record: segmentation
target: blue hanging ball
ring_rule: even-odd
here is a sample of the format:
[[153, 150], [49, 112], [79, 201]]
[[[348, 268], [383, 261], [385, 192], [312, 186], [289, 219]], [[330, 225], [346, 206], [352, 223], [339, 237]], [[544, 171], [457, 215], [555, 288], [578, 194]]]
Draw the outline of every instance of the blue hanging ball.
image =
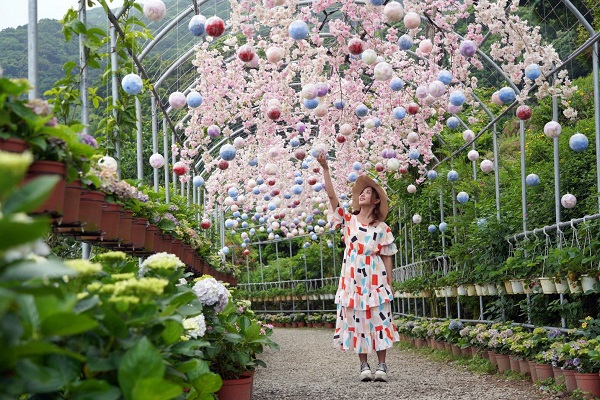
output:
[[300, 144], [300, 140], [297, 138], [292, 138], [290, 141], [290, 145], [293, 147], [298, 147]]
[[312, 215], [308, 215], [305, 219], [306, 224], [307, 223], [311, 223], [313, 221], [314, 217]]
[[259, 195], [260, 193], [260, 189], [258, 187], [254, 187], [252, 191], [253, 194], [255, 195]]
[[447, 176], [447, 180], [451, 182], [457, 181], [459, 177], [458, 171], [452, 170], [448, 172]]
[[303, 102], [305, 108], [310, 109], [316, 109], [319, 104], [319, 102], [317, 98], [313, 99], [304, 99]]
[[297, 185], [302, 185], [303, 183], [303, 179], [301, 177], [297, 177], [294, 179], [294, 183]]
[[358, 178], [358, 174], [355, 172], [350, 172], [347, 178], [349, 182], [355, 182]]
[[284, 193], [284, 197], [285, 199], [289, 199], [291, 198], [291, 194], [289, 192], [285, 192], [287, 193]]
[[428, 232], [430, 233], [434, 233], [438, 230], [437, 229], [436, 225], [432, 224], [431, 223], [428, 227]]
[[143, 82], [141, 78], [136, 74], [131, 73], [125, 76], [122, 80], [121, 84], [123, 89], [127, 94], [131, 95], [135, 95], [139, 94], [142, 90], [143, 86]]
[[275, 203], [269, 203], [267, 207], [268, 210], [270, 211], [274, 211], [277, 207]]
[[540, 68], [538, 64], [529, 64], [525, 69], [525, 76], [531, 80], [536, 80], [540, 75], [541, 77], [541, 72]]
[[362, 168], [362, 163], [361, 163], [357, 161], [352, 164], [352, 169], [356, 171], [360, 171]]
[[230, 161], [234, 159], [236, 155], [236, 148], [231, 144], [224, 144], [220, 149], [220, 153], [219, 151], [220, 156], [223, 160]]
[[384, 1], [385, 0], [369, 0], [370, 4], [374, 5], [375, 6], [379, 6], [383, 5]]
[[308, 162], [304, 161], [303, 161], [301, 165], [301, 168], [304, 169], [308, 169], [309, 167], [309, 166]]
[[439, 72], [438, 75], [437, 79], [446, 85], [448, 85], [452, 82], [453, 76], [452, 72], [447, 70], [443, 70]]
[[303, 187], [299, 185], [294, 185], [292, 188], [292, 193], [296, 195], [298, 195], [302, 193], [303, 189]]
[[289, 25], [288, 31], [291, 38], [295, 40], [300, 40], [305, 39], [308, 35], [309, 29], [307, 23], [301, 20], [296, 20]]
[[222, 253], [224, 254], [228, 254], [230, 250], [229, 249], [227, 246], [224, 246], [221, 250]]
[[381, 120], [377, 117], [373, 117], [372, 120], [373, 123], [375, 128], [377, 128], [381, 126]]
[[401, 50], [408, 50], [413, 46], [414, 42], [412, 36], [408, 34], [405, 34], [400, 37], [398, 41], [398, 45]]
[[317, 192], [321, 191], [323, 188], [323, 187], [322, 183], [318, 182], [313, 185], [313, 190]]
[[272, 228], [268, 227], [270, 228], [267, 228], [266, 232], [267, 230], [267, 233], [272, 233], [273, 232]]
[[333, 244], [330, 242], [327, 243], [328, 248], [333, 248]]
[[313, 226], [311, 225], [307, 225], [309, 226], [306, 226], [307, 231], [312, 232], [313, 230]]
[[245, 213], [241, 214], [241, 216], [242, 220], [246, 220], [248, 219], [248, 215]]
[[587, 149], [589, 144], [589, 141], [586, 135], [579, 133], [575, 133], [570, 137], [569, 141], [569, 145], [572, 150], [577, 152], [581, 152]]
[[324, 226], [326, 223], [326, 221], [322, 219], [319, 219], [317, 222], [318, 225], [320, 226]]
[[369, 110], [367, 106], [362, 103], [361, 103], [357, 105], [355, 109], [355, 113], [358, 117], [362, 117], [366, 116], [369, 112]]
[[447, 228], [447, 223], [443, 222], [442, 222], [439, 224], [439, 228], [440, 232], [445, 232]]
[[[237, 218], [240, 217], [240, 212], [238, 211], [236, 211], [232, 213], [233, 217]], [[232, 197], [237, 197], [237, 195], [237, 194], [236, 195], [236, 196], [233, 196], [229, 195]], [[236, 194], [237, 193], [237, 190], [236, 188]]]
[[295, 171], [297, 172], [294, 172], [294, 176], [297, 177], [301, 177], [302, 175], [303, 174], [299, 171]]
[[427, 178], [431, 180], [437, 179], [438, 175], [437, 171], [433, 170], [431, 170], [427, 172]]
[[465, 95], [464, 94], [461, 90], [455, 90], [450, 93], [449, 98], [449, 102], [454, 106], [462, 106], [466, 99]]
[[204, 16], [200, 15], [194, 15], [190, 20], [188, 27], [189, 31], [191, 32], [193, 36], [201, 36], [205, 35], [205, 27], [206, 19]]
[[269, 201], [271, 198], [272, 197], [268, 194], [266, 194], [263, 196], [263, 200], [265, 201]]
[[306, 242], [303, 244], [303, 248], [307, 248], [310, 247], [310, 243]]
[[227, 219], [224, 224], [227, 229], [230, 229], [234, 227], [234, 221], [230, 219]]
[[393, 110], [393, 114], [394, 118], [398, 120], [402, 120], [406, 115], [406, 109], [403, 107], [395, 107]]
[[487, 219], [485, 218], [481, 218], [477, 219], [476, 223], [478, 227], [484, 226], [487, 223]]
[[460, 124], [460, 122], [458, 118], [453, 116], [447, 119], [446, 124], [448, 128], [453, 130], [458, 128]]
[[202, 104], [203, 100], [202, 96], [197, 92], [196, 91], [192, 91], [187, 95], [186, 99], [187, 105], [191, 108], [196, 108], [200, 106]]
[[344, 109], [345, 105], [345, 102], [341, 100], [338, 100], [334, 102], [334, 108], [338, 110], [340, 110]]
[[[237, 197], [239, 193], [238, 189], [236, 187], [232, 187], [228, 189], [228, 195], [233, 198]], [[233, 213], [234, 217], [238, 217], [239, 216], [239, 212]], [[236, 214], [237, 213], [237, 216]]]
[[402, 79], [396, 77], [390, 80], [390, 87], [392, 91], [399, 91], [404, 88], [404, 83]]
[[509, 104], [513, 102], [514, 102], [515, 98], [516, 98], [515, 91], [510, 87], [502, 87], [498, 92], [498, 97], [503, 104]]
[[262, 185], [264, 183], [264, 179], [263, 178], [259, 176], [259, 177], [256, 178], [256, 181], [257, 185]]
[[420, 156], [421, 155], [418, 149], [411, 149], [409, 152], [409, 158], [413, 160], [417, 160]]
[[462, 191], [458, 193], [456, 197], [457, 201], [461, 204], [463, 204], [469, 201], [469, 196], [466, 192]]
[[248, 160], [248, 165], [250, 166], [254, 166], [258, 165], [258, 160], [259, 159], [255, 158], [253, 159], [249, 161]]
[[311, 237], [312, 240], [314, 241], [318, 240], [318, 236], [316, 234], [312, 234]]
[[254, 235], [256, 232], [254, 228], [251, 228], [249, 231], [249, 235]]
[[196, 187], [201, 187], [203, 186], [205, 182], [203, 178], [200, 176], [195, 176], [193, 179], [193, 186]]
[[540, 183], [540, 179], [538, 175], [533, 173], [528, 175], [527, 174], [526, 181], [527, 186], [536, 186]]

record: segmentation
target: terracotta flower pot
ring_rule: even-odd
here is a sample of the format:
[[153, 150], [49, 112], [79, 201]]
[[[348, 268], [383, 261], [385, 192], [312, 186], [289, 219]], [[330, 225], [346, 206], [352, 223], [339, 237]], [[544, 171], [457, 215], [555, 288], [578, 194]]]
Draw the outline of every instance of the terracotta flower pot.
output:
[[566, 369], [562, 371], [565, 379], [565, 385], [567, 389], [568, 392], [572, 392], [577, 389], [577, 384], [574, 370], [568, 370]]
[[8, 139], [4, 139], [0, 138], [0, 150], [8, 152], [17, 153], [22, 153], [28, 149], [29, 145], [23, 139], [9, 137]]
[[104, 202], [103, 205], [102, 213], [101, 230], [104, 232], [102, 241], [119, 241], [119, 228], [122, 210], [122, 206], [116, 203], [110, 203]]
[[61, 225], [72, 225], [80, 223], [79, 214], [81, 198], [82, 194], [85, 190], [79, 180], [66, 184], [65, 193], [63, 207], [63, 216], [60, 222]]
[[536, 369], [537, 380], [542, 381], [549, 378], [554, 378], [554, 374], [553, 372], [552, 365], [550, 364], [540, 364], [536, 363], [535, 367]]
[[171, 236], [167, 235], [163, 235], [162, 248], [162, 252], [171, 253], [172, 253], [172, 247], [173, 241]]
[[133, 243], [133, 247], [137, 250], [144, 248], [145, 238], [145, 233], [147, 226], [148, 219], [143, 218], [133, 218], [131, 229], [131, 242]]
[[253, 377], [252, 376], [248, 377], [243, 377], [239, 379], [227, 380], [223, 380], [223, 384], [220, 390], [216, 392], [217, 395], [220, 400], [252, 400]]
[[534, 382], [538, 381], [537, 375], [537, 371], [535, 365], [537, 364], [533, 361], [528, 361], [529, 367], [530, 372], [532, 381]]
[[495, 356], [498, 368], [498, 372], [501, 374], [511, 369], [511, 366], [509, 356], [506, 354], [501, 354], [495, 353]]
[[173, 239], [171, 250], [172, 254], [176, 255], [179, 259], [182, 259], [183, 247], [183, 242], [177, 239]]
[[523, 359], [519, 359], [519, 364], [520, 372], [527, 375], [531, 376], [531, 374], [530, 370], [529, 363], [528, 361]]
[[565, 377], [563, 373], [563, 370], [559, 367], [554, 367], [553, 365], [553, 373], [554, 379], [557, 384], [565, 384]]
[[517, 357], [513, 355], [509, 355], [510, 369], [513, 371], [517, 372], [521, 372], [518, 358]]
[[66, 167], [64, 163], [49, 161], [36, 161], [30, 165], [25, 178], [24, 183], [26, 183], [40, 176], [53, 175], [57, 175], [61, 178], [55, 185], [48, 198], [42, 205], [32, 212], [34, 214], [49, 214], [51, 217], [56, 218], [63, 215], [64, 200], [66, 184], [65, 180], [66, 174]]
[[577, 386], [581, 391], [591, 393], [595, 397], [600, 397], [600, 375], [597, 373], [577, 373], [577, 371], [574, 375], [576, 380]]
[[84, 230], [87, 232], [99, 232], [101, 224], [102, 218], [103, 203], [105, 196], [104, 192], [96, 191], [85, 191], [81, 193], [81, 197], [79, 215], [79, 220], [85, 223]]
[[129, 246], [132, 244], [131, 239], [131, 231], [133, 220], [133, 213], [128, 210], [123, 210], [121, 217], [119, 229], [119, 235], [121, 242], [124, 246]]
[[150, 224], [145, 231], [144, 248], [149, 251], [155, 251], [155, 243], [156, 233], [158, 229], [155, 225], [151, 224]]

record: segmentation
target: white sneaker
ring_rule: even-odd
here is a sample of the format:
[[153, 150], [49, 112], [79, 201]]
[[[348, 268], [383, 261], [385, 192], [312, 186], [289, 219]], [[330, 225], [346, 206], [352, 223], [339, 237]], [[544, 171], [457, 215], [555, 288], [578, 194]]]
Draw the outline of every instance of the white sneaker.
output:
[[387, 382], [387, 367], [385, 363], [379, 363], [376, 370], [374, 380], [380, 382]]
[[362, 362], [360, 366], [360, 375], [361, 381], [365, 382], [372, 381], [373, 377], [369, 364], [365, 362]]

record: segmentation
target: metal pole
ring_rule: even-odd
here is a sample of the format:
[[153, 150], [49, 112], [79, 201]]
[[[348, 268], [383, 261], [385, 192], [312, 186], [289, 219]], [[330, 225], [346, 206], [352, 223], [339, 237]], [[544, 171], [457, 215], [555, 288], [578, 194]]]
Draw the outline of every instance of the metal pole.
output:
[[[445, 221], [444, 220], [444, 213], [443, 196], [441, 188], [439, 191], [440, 201], [440, 223]], [[442, 254], [445, 254], [445, 232], [441, 232], [442, 240]]]
[[457, 318], [460, 319], [461, 319], [461, 309], [460, 300], [460, 296], [457, 296]]
[[484, 320], [484, 314], [483, 301], [483, 297], [481, 296], [479, 296], [480, 315], [479, 319], [482, 320]]
[[[595, 131], [596, 153], [596, 166], [600, 165], [600, 95], [599, 68], [598, 63], [599, 51], [598, 42], [595, 42], [593, 46], [592, 62], [593, 66], [594, 100]], [[600, 168], [596, 168], [597, 172], [597, 192], [600, 191]], [[597, 197], [598, 201], [598, 208], [600, 213], [600, 193]]]
[[523, 232], [527, 231], [527, 205], [526, 182], [526, 172], [525, 149], [525, 136], [524, 121], [520, 119], [520, 150], [521, 182], [521, 186], [522, 194], [521, 192], [522, 208], [522, 222]]
[[[116, 31], [114, 24], [111, 24], [110, 28], [111, 64], [112, 99], [112, 104], [114, 108], [113, 113], [113, 118], [117, 119], [118, 116], [117, 111], [117, 103], [119, 98], [118, 87], [118, 63]], [[113, 132], [116, 156], [116, 157], [119, 162], [119, 167], [117, 170], [118, 179], [121, 179], [121, 171], [120, 164], [121, 158], [119, 141], [117, 137], [117, 131]]]
[[87, 260], [89, 260], [91, 254], [92, 246], [91, 244], [87, 242], [83, 242], [82, 245], [82, 259]]
[[[452, 207], [453, 217], [455, 221], [456, 219], [456, 215], [457, 211], [456, 206], [456, 197], [454, 183], [452, 183], [452, 190], [451, 188], [452, 194]], [[457, 236], [458, 236], [457, 226], [455, 223], [453, 228], [454, 236], [454, 243], [458, 240]]]
[[261, 279], [261, 283], [265, 284], [264, 283], [264, 278], [263, 267], [262, 256], [261, 245], [260, 243], [258, 244], [259, 248], [259, 259], [260, 265]]
[[136, 107], [136, 112], [137, 138], [137, 153], [136, 151], [137, 159], [137, 179], [142, 180], [143, 178], [143, 142], [142, 119], [142, 107], [141, 102], [137, 96], [135, 101]]
[[[152, 138], [153, 154], [157, 154], [159, 150], [158, 149], [158, 127], [157, 108], [156, 99], [152, 93], [151, 98], [151, 104], [152, 126]], [[159, 190], [159, 168], [153, 168], [154, 190], [157, 193]]]
[[495, 191], [496, 209], [497, 219], [499, 222], [501, 218], [500, 209], [500, 199], [499, 166], [499, 154], [497, 138], [497, 127], [495, 123], [493, 125], [493, 147], [494, 161], [493, 159], [494, 167], [494, 173]]
[[[173, 169], [172, 171], [172, 176], [173, 188], [174, 194], [177, 194], [177, 177]], [[171, 151], [171, 165], [174, 166], [176, 162], [175, 154]], [[175, 134], [173, 130], [171, 133], [171, 144], [175, 144], [176, 143], [175, 138]], [[166, 161], [166, 156], [165, 159]]]
[[168, 156], [169, 152], [168, 135], [168, 131], [166, 118], [163, 118], [163, 155], [165, 163], [164, 168], [165, 191], [166, 203], [168, 204], [170, 201], [170, 196], [169, 175], [169, 164], [168, 160], [169, 160]]
[[425, 318], [426, 316], [426, 306], [425, 299], [424, 297], [420, 298], [422, 299], [423, 315]]
[[[29, 0], [28, 7], [28, 65], [28, 79], [30, 87], [28, 95], [30, 101], [38, 97], [38, 37], [37, 6], [37, 0]], [[80, 0], [80, 5], [81, 3], [83, 0]]]
[[450, 318], [449, 309], [449, 299], [447, 295], [445, 295], [445, 305], [446, 313], [445, 311], [446, 317], [446, 319]]
[[[405, 265], [409, 264], [408, 259], [408, 224], [406, 224], [404, 225], [405, 233], [404, 231], [405, 247]], [[406, 219], [407, 213], [406, 208], [406, 204], [403, 205], [404, 211], [404, 216]]]

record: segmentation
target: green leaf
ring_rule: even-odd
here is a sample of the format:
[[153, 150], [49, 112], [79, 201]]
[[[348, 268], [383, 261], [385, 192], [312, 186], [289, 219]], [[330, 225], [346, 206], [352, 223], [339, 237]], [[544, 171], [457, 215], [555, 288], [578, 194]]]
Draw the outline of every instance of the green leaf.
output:
[[[181, 306], [192, 302], [196, 297], [194, 293], [190, 291], [185, 292], [177, 294], [171, 298], [169, 302], [167, 307], [161, 312], [160, 316], [168, 316], [172, 314]], [[198, 310], [198, 315], [202, 310], [200, 307]]]
[[179, 322], [172, 320], [166, 320], [165, 323], [165, 328], [162, 333], [162, 337], [167, 345], [170, 345], [179, 341], [184, 332], [184, 328]]
[[15, 347], [15, 351], [18, 356], [22, 358], [26, 357], [42, 355], [55, 354], [64, 355], [75, 359], [84, 363], [85, 357], [78, 353], [73, 352], [69, 350], [62, 348], [52, 343], [46, 342], [28, 342], [28, 343]]
[[193, 380], [191, 383], [195, 390], [198, 392], [199, 398], [209, 398], [208, 395], [212, 396], [212, 394], [218, 391], [222, 386], [222, 378], [217, 374], [210, 372], [211, 373], [204, 374]]
[[0, 221], [0, 236], [3, 240], [0, 240], [0, 252], [23, 244], [30, 243], [35, 240], [44, 236], [49, 231], [50, 227], [48, 221], [40, 219], [28, 221], [15, 221], [8, 218], [2, 218]]
[[56, 261], [47, 261], [38, 263], [31, 261], [25, 261], [10, 266], [3, 271], [0, 275], [0, 282], [15, 280], [29, 280], [35, 278], [52, 278], [68, 276], [73, 276], [77, 274], [77, 272], [61, 263]]
[[139, 380], [134, 387], [132, 399], [135, 400], [167, 400], [172, 399], [181, 395], [183, 391], [181, 386], [178, 385], [157, 377], [151, 377]]
[[169, 220], [169, 219], [164, 218], [159, 221], [158, 226], [161, 230], [166, 231], [170, 231], [175, 229], [175, 225], [173, 221]]
[[121, 392], [117, 387], [111, 386], [108, 382], [94, 379], [87, 379], [87, 380], [78, 382], [70, 387], [70, 392], [71, 396], [69, 398], [73, 400], [118, 400], [121, 396]]
[[7, 289], [0, 287], [0, 318], [5, 314], [12, 303], [16, 296], [15, 292], [10, 291]]
[[45, 335], [52, 336], [54, 335], [65, 336], [78, 334], [92, 329], [98, 326], [97, 321], [84, 314], [77, 314], [70, 312], [60, 312], [62, 313], [57, 313], [42, 321], [41, 330]]
[[158, 351], [149, 341], [145, 336], [138, 343], [124, 354], [118, 372], [118, 381], [126, 400], [130, 400], [134, 399], [134, 389], [139, 381], [148, 378], [158, 378], [162, 379], [166, 368], [161, 355]]

